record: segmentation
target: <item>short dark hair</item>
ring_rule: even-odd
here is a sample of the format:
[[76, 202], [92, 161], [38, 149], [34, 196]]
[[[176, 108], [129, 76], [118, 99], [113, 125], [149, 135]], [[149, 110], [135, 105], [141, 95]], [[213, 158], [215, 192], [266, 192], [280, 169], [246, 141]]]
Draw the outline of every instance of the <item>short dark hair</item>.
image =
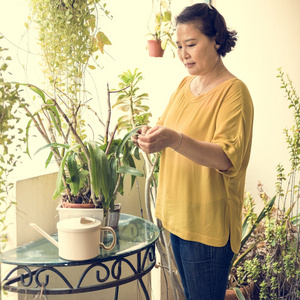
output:
[[232, 31], [228, 30], [224, 17], [212, 6], [205, 3], [198, 3], [191, 6], [186, 7], [176, 18], [176, 25], [180, 24], [193, 23], [202, 33], [210, 38], [214, 38], [216, 42], [220, 47], [217, 51], [223, 57], [233, 49], [236, 43], [237, 39], [237, 32], [233, 30]]

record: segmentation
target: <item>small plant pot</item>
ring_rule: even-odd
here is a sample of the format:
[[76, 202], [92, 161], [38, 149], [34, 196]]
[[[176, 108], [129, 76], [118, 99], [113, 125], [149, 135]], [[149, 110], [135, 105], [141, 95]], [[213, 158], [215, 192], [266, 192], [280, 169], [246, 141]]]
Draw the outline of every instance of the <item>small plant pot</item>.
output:
[[63, 204], [66, 202], [63, 202], [58, 205], [57, 209], [60, 221], [66, 219], [80, 217], [88, 217], [96, 219], [102, 222], [103, 222], [103, 209], [101, 208], [97, 208], [92, 204], [93, 205], [85, 204], [79, 204], [73, 203]]
[[[61, 220], [78, 217], [88, 217], [96, 219], [102, 222], [104, 222], [103, 212], [103, 208], [95, 208], [94, 204], [89, 204], [71, 203], [63, 202], [58, 205], [57, 209], [59, 216], [59, 220]], [[118, 228], [119, 218], [120, 220], [121, 203], [116, 203], [113, 212], [108, 212], [108, 223], [107, 225], [113, 228]]]
[[[250, 283], [248, 286], [242, 287], [240, 289], [245, 299], [248, 300], [253, 299], [252, 296], [253, 295], [255, 286], [254, 283]], [[239, 299], [236, 294], [235, 290], [231, 289], [227, 289], [229, 290], [226, 290], [225, 300], [239, 300]]]
[[110, 212], [109, 219], [109, 225], [110, 227], [115, 229], [118, 228], [119, 218], [120, 220], [121, 207], [121, 203], [118, 203], [114, 205], [114, 211], [112, 212]]
[[162, 49], [161, 45], [161, 41], [153, 40], [148, 40], [148, 48], [149, 56], [154, 57], [163, 57], [164, 53], [164, 49]]

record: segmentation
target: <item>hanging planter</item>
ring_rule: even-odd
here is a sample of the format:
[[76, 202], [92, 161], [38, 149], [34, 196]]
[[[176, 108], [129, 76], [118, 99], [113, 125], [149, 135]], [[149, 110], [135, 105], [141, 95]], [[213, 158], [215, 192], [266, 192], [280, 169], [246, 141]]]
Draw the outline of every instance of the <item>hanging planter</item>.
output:
[[[168, 45], [173, 46], [169, 49], [171, 49], [173, 53], [173, 57], [175, 57], [174, 47], [176, 50], [176, 45], [172, 38], [175, 31], [175, 27], [173, 23], [173, 19], [171, 9], [171, 4], [172, 0], [157, 0], [152, 2], [152, 9], [151, 14], [149, 18], [148, 29], [149, 33], [146, 35], [151, 36], [151, 40], [148, 40], [148, 45], [149, 55], [153, 57], [163, 57], [164, 51]], [[154, 46], [156, 50], [152, 50]]]
[[161, 45], [161, 41], [159, 40], [148, 40], [148, 46], [149, 56], [154, 57], [163, 57], [164, 53], [164, 49], [162, 49]]

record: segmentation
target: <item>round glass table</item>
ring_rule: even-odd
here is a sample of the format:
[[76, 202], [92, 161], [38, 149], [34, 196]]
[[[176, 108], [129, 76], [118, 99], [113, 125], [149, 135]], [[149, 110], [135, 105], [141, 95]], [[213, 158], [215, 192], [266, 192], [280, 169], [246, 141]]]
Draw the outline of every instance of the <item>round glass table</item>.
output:
[[[119, 286], [133, 281], [138, 280], [145, 295], [146, 299], [150, 299], [146, 288], [142, 278], [151, 271], [154, 266], [156, 261], [155, 252], [155, 243], [158, 238], [160, 233], [158, 227], [154, 224], [148, 221], [138, 217], [121, 213], [118, 229], [115, 229], [117, 237], [117, 242], [114, 248], [109, 251], [104, 250], [100, 247], [100, 255], [90, 260], [78, 261], [70, 261], [62, 259], [58, 255], [58, 249], [46, 239], [31, 242], [17, 248], [5, 252], [0, 255], [1, 263], [14, 265], [13, 269], [6, 275], [1, 284], [3, 289], [9, 291], [24, 294], [70, 294], [90, 292], [115, 287], [115, 299], [118, 299]], [[69, 269], [76, 266], [81, 266], [83, 267], [75, 284], [67, 277], [74, 272]], [[53, 287], [50, 283], [52, 277], [58, 277], [61, 282], [63, 282], [63, 286], [57, 287]], [[92, 285], [90, 280], [85, 280], [92, 274], [96, 274]], [[122, 272], [124, 266], [130, 270], [129, 275]], [[109, 245], [112, 237], [109, 233], [106, 241]], [[131, 263], [133, 258], [136, 262], [135, 264]], [[57, 240], [57, 234], [52, 236]], [[69, 272], [62, 272], [68, 268]]]

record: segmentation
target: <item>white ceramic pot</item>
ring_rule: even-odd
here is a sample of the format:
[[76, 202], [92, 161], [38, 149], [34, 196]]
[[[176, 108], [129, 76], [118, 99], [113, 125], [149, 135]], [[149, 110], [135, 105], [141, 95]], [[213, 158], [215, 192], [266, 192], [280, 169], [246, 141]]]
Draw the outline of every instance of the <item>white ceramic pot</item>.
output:
[[60, 202], [57, 208], [60, 222], [62, 220], [63, 220], [71, 218], [82, 217], [87, 217], [99, 220], [102, 224], [103, 222], [103, 209], [97, 208], [65, 208], [61, 206]]
[[[60, 202], [56, 209], [58, 211], [59, 221], [70, 218], [81, 217], [88, 217], [93, 218], [99, 220], [103, 224], [104, 224], [103, 209], [99, 208], [63, 208]], [[120, 217], [121, 203], [117, 203], [116, 205], [115, 203], [115, 208], [116, 212], [108, 212], [108, 226], [109, 226], [115, 229], [118, 228], [119, 219]]]
[[[101, 222], [95, 219], [84, 217], [80, 218], [73, 218], [62, 220], [57, 223], [58, 235], [58, 242], [46, 233], [34, 223], [29, 224], [39, 232], [59, 249], [59, 256], [64, 259], [77, 261], [84, 260], [88, 260], [97, 257], [100, 253], [100, 246], [106, 250], [111, 250], [115, 246], [116, 240], [116, 235], [114, 230], [110, 227], [101, 227]], [[108, 246], [99, 241], [100, 237], [100, 231], [110, 231], [113, 235], [113, 242]]]

